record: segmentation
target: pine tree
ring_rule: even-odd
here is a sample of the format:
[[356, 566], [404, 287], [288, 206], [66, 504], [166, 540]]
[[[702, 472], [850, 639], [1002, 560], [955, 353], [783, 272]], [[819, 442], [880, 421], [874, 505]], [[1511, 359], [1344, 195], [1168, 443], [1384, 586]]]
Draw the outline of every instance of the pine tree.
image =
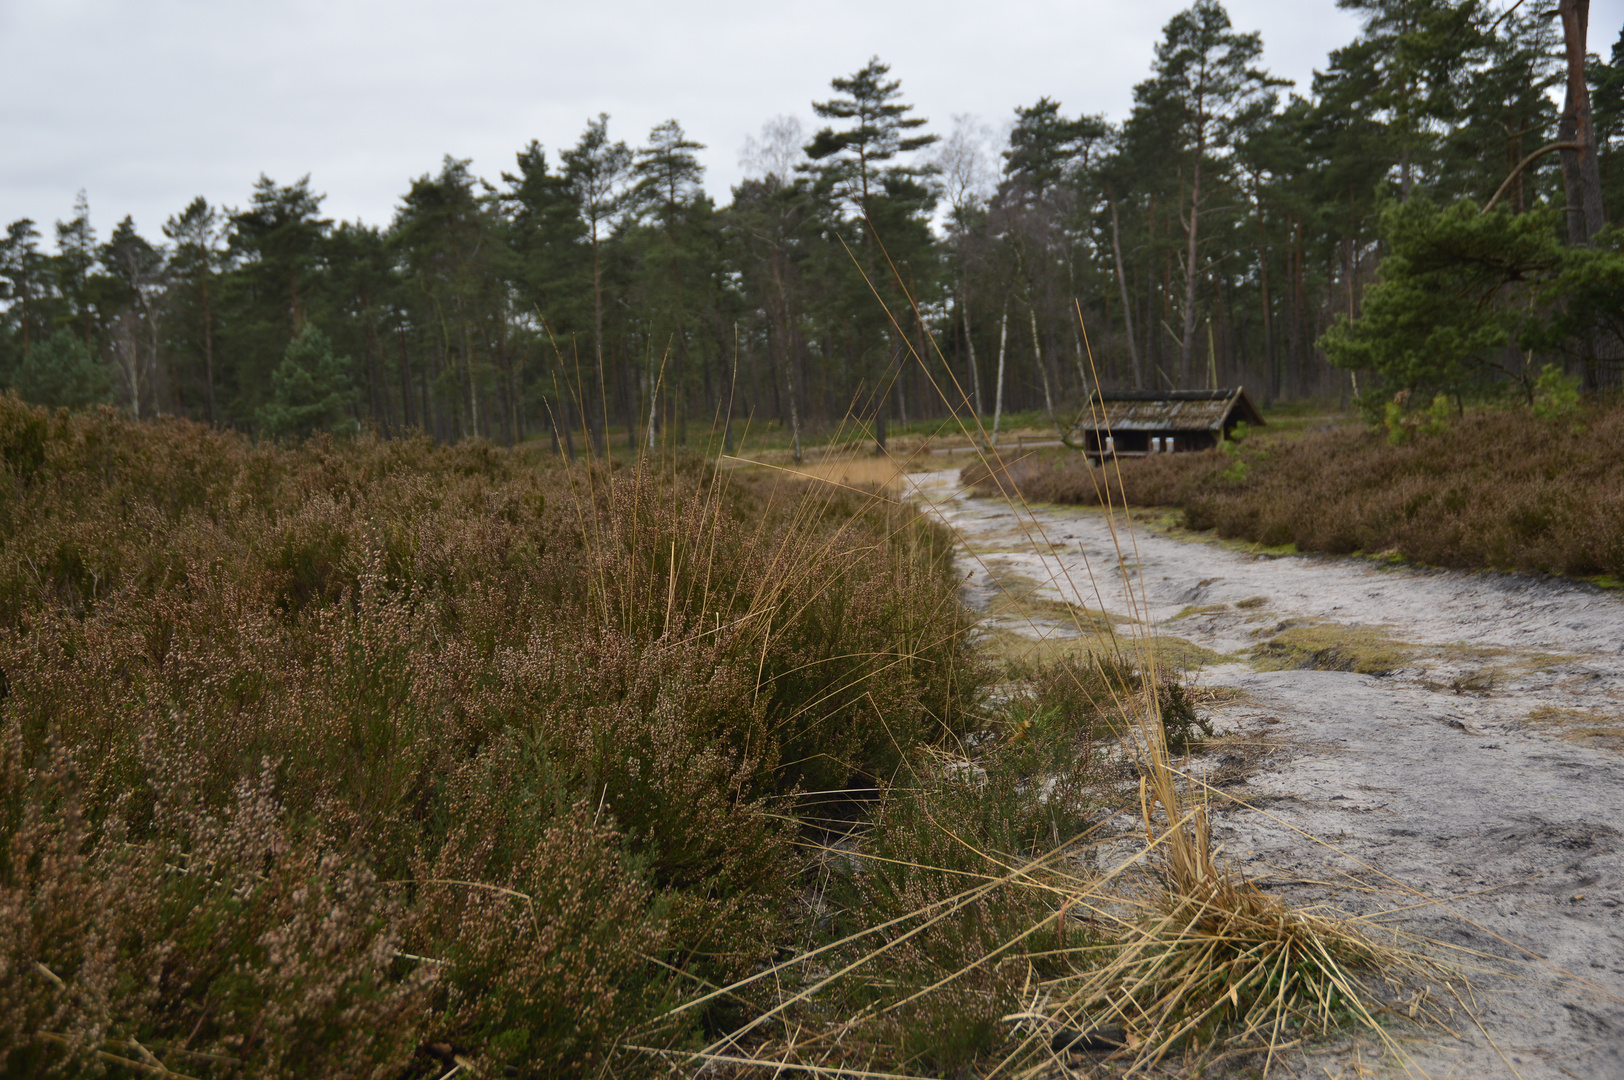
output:
[[524, 307], [541, 321], [533, 346], [544, 363], [537, 366], [537, 386], [545, 419], [556, 437], [561, 430], [564, 448], [573, 458], [574, 444], [570, 431], [577, 423], [583, 395], [575, 380], [576, 371], [568, 345], [572, 333], [590, 329], [592, 316], [591, 253], [576, 191], [565, 174], [550, 170], [544, 149], [534, 140], [516, 155], [517, 173], [502, 172], [501, 178], [507, 187], [499, 196], [515, 261], [512, 265], [513, 286]]
[[[685, 277], [697, 284], [698, 267], [690, 266], [686, 275], [683, 268], [702, 250], [694, 233], [709, 216], [710, 204], [703, 191], [704, 169], [694, 152], [706, 147], [689, 139], [674, 118], [656, 126], [650, 133], [648, 146], [636, 151], [633, 172], [636, 179], [628, 198], [655, 222], [656, 242], [648, 246], [649, 279], [642, 293], [650, 306], [651, 347], [646, 351], [648, 368], [643, 377], [647, 400], [647, 431], [650, 448], [654, 446], [659, 401], [666, 400], [668, 415], [674, 400], [680, 410], [689, 370], [690, 317]], [[667, 422], [676, 420], [680, 441], [683, 436], [683, 417], [667, 415]]]
[[873, 56], [865, 67], [849, 77], [832, 79], [831, 85], [840, 95], [828, 101], [812, 103], [814, 111], [820, 118], [851, 121], [845, 128], [825, 127], [819, 131], [805, 149], [814, 164], [819, 185], [862, 215], [870, 214], [875, 199], [887, 192], [887, 180], [895, 187], [905, 186], [898, 181], [919, 180], [932, 173], [929, 165], [912, 165], [896, 161], [899, 155], [924, 149], [938, 141], [935, 135], [909, 135], [927, 123], [924, 118], [907, 116], [914, 107], [901, 101], [900, 80], [886, 80], [890, 67]]
[[[862, 246], [862, 274], [854, 273], [849, 257], [838, 243], [828, 248], [830, 283], [841, 282], [837, 300], [864, 395], [875, 395], [876, 441], [884, 448], [888, 397], [906, 421], [905, 376], [911, 366], [904, 363], [901, 379], [893, 379], [893, 366], [909, 355], [908, 342], [899, 338], [916, 330], [908, 299], [930, 303], [938, 270], [927, 218], [936, 201], [933, 164], [902, 159], [939, 141], [936, 135], [916, 134], [928, 121], [908, 115], [914, 107], [902, 101], [900, 80], [887, 79], [891, 68], [874, 56], [858, 73], [830, 82], [838, 97], [812, 105], [819, 118], [846, 121], [844, 128], [824, 127], [806, 147], [812, 198], [825, 208], [833, 235], [858, 229]], [[849, 207], [855, 218], [843, 221], [839, 211]], [[890, 261], [888, 265], [878, 250], [881, 238]]]
[[1201, 0], [1169, 21], [1158, 44], [1153, 77], [1135, 88], [1136, 105], [1146, 114], [1159, 116], [1170, 127], [1188, 179], [1188, 207], [1181, 211], [1187, 237], [1183, 259], [1184, 294], [1180, 346], [1180, 375], [1187, 384], [1191, 378], [1198, 316], [1197, 295], [1202, 269], [1200, 254], [1200, 224], [1215, 176], [1240, 132], [1256, 121], [1257, 113], [1274, 111], [1273, 87], [1283, 84], [1255, 66], [1263, 50], [1259, 33], [1235, 33], [1229, 15], [1218, 0]]
[[19, 394], [30, 403], [51, 408], [83, 409], [110, 400], [110, 380], [106, 367], [94, 359], [89, 348], [78, 335], [64, 328], [45, 341], [35, 343], [18, 367], [12, 381]]
[[[1378, 155], [1397, 168], [1400, 197], [1408, 199], [1417, 181], [1435, 182], [1440, 175], [1438, 149], [1441, 136], [1458, 118], [1466, 84], [1463, 77], [1484, 44], [1481, 0], [1337, 0], [1338, 7], [1359, 13], [1364, 23], [1359, 38], [1345, 49], [1332, 52], [1329, 70], [1340, 75], [1316, 84], [1318, 92], [1380, 125], [1385, 137]], [[1355, 94], [1335, 84], [1345, 79], [1360, 88]]]
[[498, 268], [502, 240], [495, 216], [480, 198], [467, 160], [445, 157], [438, 175], [418, 177], [403, 200], [395, 221], [391, 243], [417, 291], [423, 320], [432, 329], [446, 391], [455, 389], [453, 414], [458, 434], [471, 438], [488, 434], [493, 426], [482, 402], [489, 393], [493, 372], [485, 345], [491, 339], [502, 291]]
[[81, 189], [75, 197], [73, 218], [66, 222], [56, 221], [57, 253], [51, 260], [52, 273], [58, 292], [68, 305], [66, 320], [76, 324], [78, 334], [88, 347], [93, 347], [97, 326], [101, 313], [98, 303], [100, 291], [96, 273], [97, 249], [86, 193]]
[[46, 286], [46, 259], [39, 249], [40, 235], [32, 219], [22, 218], [10, 224], [0, 244], [0, 299], [8, 302], [3, 318], [4, 340], [0, 340], [0, 378], [4, 378], [44, 335], [41, 331], [45, 318], [39, 299]]
[[597, 421], [593, 433], [597, 451], [601, 456], [607, 452], [607, 410], [602, 404], [608, 390], [604, 358], [604, 321], [603, 246], [616, 220], [625, 207], [625, 182], [633, 161], [631, 152], [623, 141], [610, 142], [607, 130], [608, 114], [601, 114], [589, 123], [576, 146], [562, 153], [566, 179], [573, 189], [587, 232], [591, 248], [591, 269], [595, 373], [597, 380], [595, 406], [592, 390], [586, 393], [588, 412]]
[[1069, 179], [1075, 167], [1087, 167], [1090, 149], [1107, 134], [1107, 126], [1102, 116], [1082, 116], [1068, 121], [1060, 111], [1060, 103], [1045, 96], [1032, 106], [1016, 108], [1016, 125], [1011, 129], [1009, 149], [1003, 153], [1005, 184], [1017, 186], [1040, 200], [1048, 189]]
[[210, 424], [218, 423], [214, 347], [216, 278], [224, 263], [223, 235], [220, 214], [199, 195], [178, 215], [170, 216], [162, 230], [174, 247], [170, 265], [174, 277], [190, 294], [188, 300], [197, 306], [190, 325], [196, 328], [195, 345], [203, 360], [204, 414]]
[[107, 341], [125, 398], [134, 416], [140, 420], [149, 401], [158, 410], [159, 357], [168, 263], [164, 253], [138, 234], [132, 218], [126, 216], [116, 227], [108, 242], [98, 250], [98, 259], [105, 270], [108, 287], [103, 290], [113, 319]]
[[1619, 38], [1612, 45], [1609, 62], [1595, 61], [1591, 66], [1590, 81], [1594, 88], [1592, 100], [1604, 193], [1604, 204], [1612, 207], [1616, 214], [1624, 209], [1624, 29], [1620, 29]]
[[312, 323], [307, 322], [288, 345], [282, 363], [271, 373], [271, 396], [259, 414], [259, 421], [267, 434], [277, 437], [293, 436], [305, 437], [319, 430], [341, 433], [353, 432], [358, 426], [350, 413], [355, 397], [351, 379], [349, 359], [335, 356], [327, 337]]
[[333, 222], [318, 215], [325, 196], [312, 190], [308, 174], [287, 187], [262, 174], [255, 184], [248, 210], [230, 213], [229, 253], [234, 265], [222, 285], [222, 292], [228, 293], [234, 317], [223, 321], [219, 354], [224, 362], [220, 381], [236, 391], [223, 411], [239, 422], [253, 422], [270, 386], [271, 372], [278, 367], [288, 343], [306, 323], [312, 303], [317, 299], [325, 266], [324, 242]]

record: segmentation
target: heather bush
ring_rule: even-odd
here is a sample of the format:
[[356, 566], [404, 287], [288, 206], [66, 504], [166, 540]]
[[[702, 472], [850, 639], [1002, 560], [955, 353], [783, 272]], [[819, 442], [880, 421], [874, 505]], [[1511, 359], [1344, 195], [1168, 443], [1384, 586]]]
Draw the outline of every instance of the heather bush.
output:
[[[1118, 504], [1182, 507], [1186, 524], [1231, 538], [1335, 554], [1392, 552], [1429, 565], [1563, 574], [1624, 576], [1624, 417], [1624, 406], [1600, 404], [1574, 410], [1484, 409], [1448, 421], [1437, 414], [1395, 446], [1381, 429], [1341, 427], [1288, 438], [1249, 440], [1238, 452], [1248, 468], [1238, 476], [1220, 453], [1156, 456], [1122, 462], [1107, 469], [1090, 469], [1081, 458], [1021, 462], [1008, 470], [1009, 480], [1028, 500], [1098, 505], [1106, 492]], [[998, 489], [987, 470], [971, 468], [964, 479], [988, 494]]]
[[0, 718], [6, 733], [0, 836], [0, 1073], [75, 1072], [154, 1056], [186, 1075], [424, 1074], [448, 1054], [540, 1076], [606, 1068], [630, 1031], [645, 1045], [680, 1040], [705, 1010], [660, 1019], [672, 1002], [757, 965], [795, 930], [806, 857], [797, 842], [799, 792], [873, 786], [927, 744], [962, 734], [987, 675], [968, 653], [946, 536], [903, 506], [877, 498], [734, 478], [691, 459], [573, 467], [483, 445], [318, 437], [300, 446], [262, 445], [186, 422], [135, 423], [111, 411], [48, 414], [8, 397], [0, 405]]

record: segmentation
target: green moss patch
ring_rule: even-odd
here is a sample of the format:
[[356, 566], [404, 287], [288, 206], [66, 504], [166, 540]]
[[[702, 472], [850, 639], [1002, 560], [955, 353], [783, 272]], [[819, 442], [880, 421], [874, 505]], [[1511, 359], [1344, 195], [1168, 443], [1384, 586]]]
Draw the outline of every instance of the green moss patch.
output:
[[1278, 625], [1268, 640], [1253, 648], [1253, 663], [1261, 670], [1313, 670], [1348, 671], [1371, 675], [1386, 675], [1402, 667], [1414, 657], [1414, 646], [1395, 640], [1379, 627], [1288, 620]]

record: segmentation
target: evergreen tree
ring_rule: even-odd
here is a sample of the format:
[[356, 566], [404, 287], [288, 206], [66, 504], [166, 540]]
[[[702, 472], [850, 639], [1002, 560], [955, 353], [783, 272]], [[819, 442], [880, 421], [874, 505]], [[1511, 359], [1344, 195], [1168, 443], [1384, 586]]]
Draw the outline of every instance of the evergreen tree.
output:
[[110, 381], [106, 367], [94, 359], [89, 348], [75, 332], [63, 327], [47, 340], [35, 343], [16, 369], [12, 383], [23, 399], [33, 404], [54, 408], [81, 409], [110, 400]]
[[359, 358], [356, 372], [359, 413], [373, 421], [384, 435], [392, 434], [398, 424], [411, 426], [401, 413], [411, 395], [396, 392], [410, 387], [409, 358], [398, 356], [396, 333], [403, 327], [409, 292], [381, 229], [356, 222], [340, 222], [329, 235], [325, 243], [330, 268], [326, 291], [335, 351]]
[[1218, 0], [1200, 0], [1170, 20], [1158, 45], [1152, 78], [1135, 88], [1136, 120], [1153, 116], [1172, 131], [1184, 174], [1188, 177], [1188, 204], [1179, 211], [1187, 238], [1182, 256], [1184, 287], [1179, 371], [1186, 384], [1191, 380], [1198, 318], [1197, 293], [1202, 272], [1200, 225], [1215, 181], [1240, 133], [1256, 122], [1259, 113], [1274, 111], [1273, 87], [1282, 84], [1255, 65], [1262, 52], [1261, 34], [1234, 32], [1228, 13]]
[[303, 327], [325, 271], [324, 242], [333, 222], [318, 216], [324, 196], [312, 190], [309, 175], [286, 187], [261, 174], [255, 185], [248, 210], [229, 213], [228, 250], [234, 265], [223, 284], [234, 317], [222, 325], [221, 357], [229, 362], [227, 369], [220, 372], [222, 383], [230, 384], [234, 392], [227, 409], [233, 419], [245, 423], [255, 419], [269, 389], [271, 372], [278, 366], [289, 341]]
[[[932, 302], [938, 269], [927, 219], [936, 199], [933, 164], [902, 158], [935, 144], [936, 135], [916, 134], [928, 121], [908, 115], [914, 108], [902, 100], [900, 80], [887, 79], [891, 68], [875, 57], [854, 75], [830, 81], [838, 96], [812, 105], [819, 118], [846, 121], [845, 127], [823, 127], [806, 147], [812, 184], [808, 194], [822, 206], [834, 237], [861, 236], [862, 272], [857, 274], [845, 249], [837, 243], [827, 247], [824, 274], [838, 318], [860, 394], [876, 401], [877, 442], [884, 447], [888, 398], [906, 421], [906, 376], [913, 366], [902, 363], [912, 351], [924, 357], [923, 343], [905, 340], [916, 335], [909, 300]], [[883, 240], [890, 265], [880, 256], [877, 240]], [[855, 215], [847, 220], [840, 212], [848, 207]]]
[[517, 173], [502, 172], [501, 179], [508, 186], [499, 194], [513, 256], [513, 284], [522, 309], [538, 321], [526, 345], [541, 361], [532, 366], [541, 413], [555, 436], [562, 429], [565, 449], [573, 455], [573, 439], [569, 432], [577, 423], [584, 396], [575, 379], [574, 353], [568, 346], [573, 333], [590, 330], [593, 308], [587, 231], [574, 187], [563, 173], [550, 170], [543, 148], [534, 140], [516, 155]]
[[1384, 393], [1393, 389], [1420, 391], [1423, 401], [1436, 391], [1458, 395], [1491, 391], [1497, 383], [1517, 386], [1531, 403], [1542, 362], [1533, 356], [1565, 351], [1587, 365], [1594, 360], [1597, 325], [1606, 327], [1614, 349], [1624, 341], [1624, 249], [1614, 245], [1575, 247], [1560, 242], [1555, 207], [1516, 214], [1503, 207], [1485, 214], [1468, 198], [1442, 209], [1420, 197], [1386, 207], [1382, 228], [1390, 248], [1379, 281], [1370, 287], [1359, 320], [1339, 319], [1321, 342], [1331, 360], [1343, 367], [1373, 370], [1385, 380]]
[[0, 378], [4, 378], [30, 351], [33, 344], [46, 336], [41, 330], [46, 318], [40, 301], [46, 286], [46, 259], [39, 249], [40, 234], [31, 219], [23, 218], [10, 224], [0, 244], [0, 301], [7, 303], [4, 315], [0, 317]]
[[1016, 122], [1011, 130], [1008, 150], [1003, 153], [1005, 185], [1016, 185], [1034, 197], [1041, 198], [1047, 190], [1070, 178], [1075, 167], [1087, 168], [1090, 149], [1108, 133], [1104, 117], [1084, 116], [1069, 120], [1062, 115], [1059, 103], [1045, 96], [1032, 106], [1016, 108]]
[[610, 142], [607, 130], [608, 114], [601, 114], [589, 123], [576, 146], [562, 153], [566, 179], [574, 193], [590, 241], [594, 354], [596, 387], [585, 388], [588, 415], [595, 419], [594, 438], [599, 455], [607, 452], [607, 414], [602, 402], [609, 391], [605, 365], [603, 246], [619, 216], [626, 207], [626, 179], [633, 162], [632, 153], [623, 141]]
[[216, 325], [217, 277], [225, 262], [221, 216], [202, 196], [197, 196], [179, 215], [171, 216], [163, 227], [164, 234], [173, 245], [170, 267], [174, 279], [185, 294], [176, 298], [184, 316], [178, 344], [201, 359], [203, 416], [212, 424], [219, 422], [216, 392], [214, 341]]
[[1431, 184], [1440, 178], [1438, 148], [1442, 134], [1460, 115], [1465, 73], [1483, 42], [1480, 0], [1337, 0], [1339, 7], [1359, 13], [1363, 23], [1360, 37], [1346, 49], [1333, 52], [1330, 68], [1360, 88], [1355, 95], [1335, 86], [1336, 78], [1321, 84], [1320, 90], [1379, 123], [1385, 135], [1379, 156], [1397, 169], [1401, 198], [1408, 198], [1420, 178]]
[[358, 427], [350, 412], [355, 399], [348, 357], [336, 357], [326, 336], [312, 323], [307, 322], [288, 345], [282, 362], [271, 374], [269, 399], [258, 415], [260, 424], [268, 435], [305, 437], [319, 430], [341, 433], [352, 432]]
[[497, 326], [504, 297], [497, 259], [503, 241], [492, 211], [481, 201], [467, 161], [446, 156], [439, 174], [415, 179], [396, 216], [391, 243], [417, 290], [421, 320], [431, 332], [440, 397], [453, 406], [450, 416], [456, 434], [466, 437], [490, 434], [493, 427], [487, 402], [495, 373], [489, 357], [490, 345], [503, 329]]
[[918, 181], [932, 173], [930, 165], [913, 165], [897, 161], [899, 155], [924, 149], [937, 141], [938, 136], [927, 134], [908, 135], [928, 123], [924, 118], [907, 116], [914, 107], [901, 101], [900, 80], [886, 80], [891, 68], [873, 56], [865, 67], [849, 77], [832, 79], [831, 85], [840, 96], [812, 105], [819, 118], [850, 121], [844, 128], [824, 127], [804, 149], [813, 163], [819, 186], [863, 215], [870, 214], [875, 198], [887, 193], [887, 180], [893, 188], [908, 190], [907, 180]]
[[52, 273], [57, 292], [68, 308], [58, 318], [58, 322], [74, 324], [80, 337], [88, 347], [93, 347], [101, 312], [99, 303], [102, 283], [96, 274], [97, 250], [95, 232], [92, 226], [86, 193], [82, 190], [77, 193], [74, 203], [74, 215], [68, 222], [56, 222], [57, 254], [51, 259]]
[[629, 196], [641, 212], [653, 220], [654, 229], [645, 235], [645, 264], [640, 299], [648, 307], [650, 340], [643, 382], [647, 399], [647, 429], [651, 448], [655, 439], [658, 402], [665, 399], [668, 420], [675, 420], [682, 439], [683, 417], [671, 417], [673, 402], [680, 411], [691, 371], [690, 344], [693, 330], [687, 286], [699, 284], [705, 269], [703, 255], [708, 248], [699, 235], [709, 222], [711, 205], [702, 188], [704, 169], [694, 152], [705, 147], [687, 138], [680, 124], [674, 118], [656, 126], [650, 133], [648, 146], [636, 151], [633, 172], [636, 179]]
[[1590, 82], [1593, 86], [1593, 108], [1596, 134], [1599, 151], [1605, 204], [1613, 208], [1615, 214], [1624, 210], [1624, 29], [1620, 29], [1619, 38], [1612, 45], [1609, 62], [1594, 61], [1591, 66]]
[[126, 402], [137, 419], [141, 418], [150, 402], [153, 411], [159, 411], [160, 345], [168, 263], [164, 253], [138, 234], [131, 217], [126, 216], [116, 227], [108, 242], [98, 250], [98, 260], [106, 272], [104, 294], [113, 317], [107, 341]]

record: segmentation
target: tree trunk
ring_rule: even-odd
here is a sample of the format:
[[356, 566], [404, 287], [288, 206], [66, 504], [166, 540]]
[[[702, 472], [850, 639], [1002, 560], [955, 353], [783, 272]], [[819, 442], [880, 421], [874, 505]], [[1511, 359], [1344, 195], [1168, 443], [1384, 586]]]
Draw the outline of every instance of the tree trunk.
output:
[[1262, 220], [1260, 215], [1259, 222], [1259, 246], [1258, 251], [1260, 274], [1260, 285], [1264, 342], [1263, 385], [1263, 408], [1272, 407], [1276, 393], [1275, 378], [1275, 355], [1272, 316], [1268, 272], [1268, 255], [1263, 236]]
[[799, 465], [803, 460], [798, 411], [792, 365], [786, 357], [782, 364], [785, 381], [793, 451], [793, 461]]
[[972, 331], [971, 327], [967, 288], [961, 278], [960, 299], [961, 311], [968, 357], [970, 378], [972, 386], [972, 398], [975, 414], [978, 424], [984, 412]]
[[572, 425], [568, 393], [560, 396], [560, 406], [559, 411], [562, 422], [562, 427], [566, 456], [571, 465], [575, 462], [576, 456], [571, 429]]
[[1568, 204], [1567, 211], [1568, 236], [1571, 244], [1585, 247], [1605, 223], [1599, 164], [1590, 98], [1585, 76], [1586, 43], [1590, 0], [1559, 0], [1558, 12], [1562, 21], [1567, 60], [1566, 98], [1560, 133], [1562, 140], [1580, 143], [1580, 150], [1563, 150], [1561, 158]]
[[1304, 381], [1302, 377], [1306, 364], [1303, 357], [1302, 336], [1304, 317], [1302, 231], [1301, 221], [1294, 219], [1292, 223], [1295, 244], [1286, 250], [1291, 280], [1291, 317], [1288, 329], [1288, 355], [1296, 385], [1294, 389], [1301, 393]]
[[991, 445], [996, 448], [1003, 404], [1008, 312], [1007, 314], [1007, 302], [1001, 317], [1000, 336], [996, 380], [994, 419], [991, 440]]
[[472, 346], [471, 333], [462, 311], [462, 306], [459, 300], [459, 319], [462, 323], [461, 348], [465, 374], [468, 384], [468, 397], [470, 432], [471, 436], [476, 438], [480, 436], [480, 416], [478, 406], [478, 394], [472, 364]]
[[1141, 389], [1143, 381], [1143, 373], [1132, 324], [1130, 303], [1121, 250], [1118, 211], [1111, 188], [1108, 184], [1105, 189], [1111, 214], [1112, 228], [1112, 240], [1115, 268], [1122, 300], [1126, 336], [1130, 354], [1132, 387], [1136, 390]]
[[[588, 411], [587, 423], [597, 455], [601, 457], [606, 456], [607, 430], [607, 410], [602, 339], [603, 316], [600, 251], [596, 219], [593, 219], [591, 235], [594, 320], [594, 343], [595, 367], [599, 393], [597, 407]], [[598, 423], [591, 423], [594, 417]]]
[[398, 325], [396, 334], [399, 354], [398, 367], [400, 378], [402, 405], [402, 427], [407, 430], [414, 428], [412, 389], [409, 366], [409, 359], [405, 340], [404, 327]]
[[1045, 410], [1051, 424], [1056, 424], [1051, 392], [1050, 381], [1047, 376], [1047, 371], [1042, 352], [1034, 305], [1029, 304], [1030, 326], [1034, 348], [1034, 361], [1039, 373], [1044, 396]]
[[213, 426], [217, 424], [217, 418], [213, 367], [212, 320], [209, 288], [205, 278], [202, 286], [205, 375], [207, 391], [207, 403], [209, 424]]
[[1196, 325], [1196, 309], [1198, 237], [1201, 191], [1201, 167], [1205, 141], [1198, 139], [1192, 177], [1192, 190], [1188, 228], [1184, 314], [1181, 347], [1181, 379], [1187, 384], [1192, 376], [1194, 337]]

